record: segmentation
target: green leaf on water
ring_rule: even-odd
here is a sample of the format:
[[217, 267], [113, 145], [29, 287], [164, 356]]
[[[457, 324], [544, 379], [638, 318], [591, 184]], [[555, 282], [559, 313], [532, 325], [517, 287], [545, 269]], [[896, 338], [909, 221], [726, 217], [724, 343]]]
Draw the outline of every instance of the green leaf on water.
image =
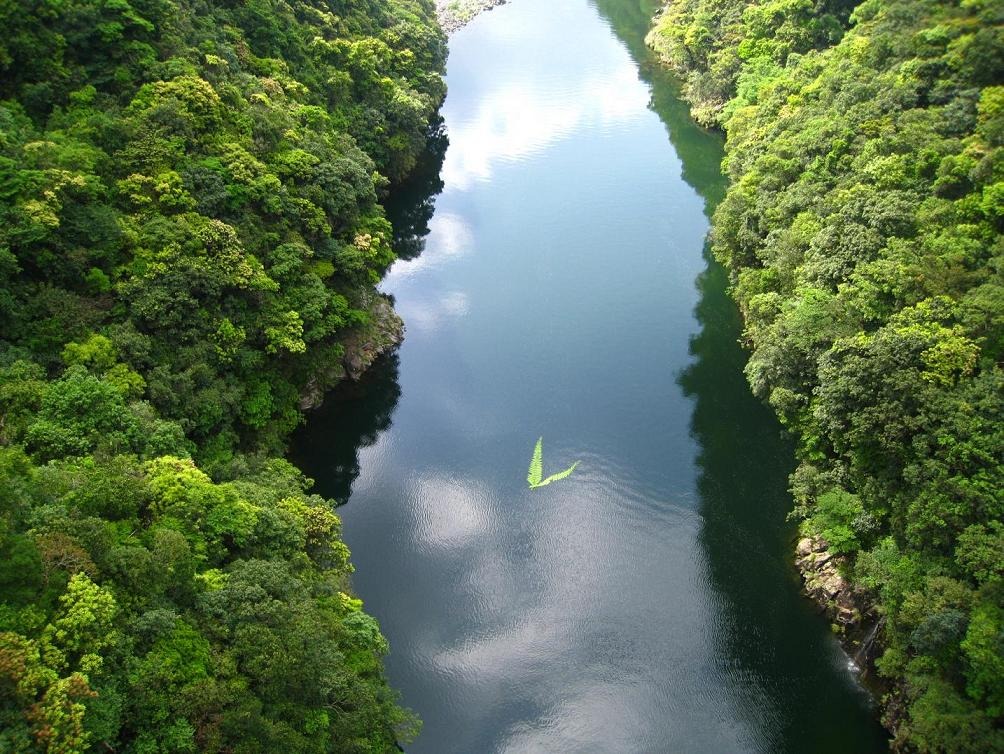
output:
[[551, 483], [551, 482], [558, 481], [567, 477], [574, 471], [579, 462], [577, 460], [571, 467], [561, 472], [552, 475], [548, 477], [541, 482], [536, 486], [544, 486]]
[[528, 471], [527, 479], [530, 489], [541, 487], [568, 477], [575, 469], [580, 462], [577, 461], [570, 467], [558, 473], [549, 476], [542, 480], [543, 473], [542, 450], [542, 437], [537, 441], [530, 464]]
[[539, 485], [542, 478], [542, 437], [537, 441], [530, 464], [528, 471], [527, 480], [531, 488]]

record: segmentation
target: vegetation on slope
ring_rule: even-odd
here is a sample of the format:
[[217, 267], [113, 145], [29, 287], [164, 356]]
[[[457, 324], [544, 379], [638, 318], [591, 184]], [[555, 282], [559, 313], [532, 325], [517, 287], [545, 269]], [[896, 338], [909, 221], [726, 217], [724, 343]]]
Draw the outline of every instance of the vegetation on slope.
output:
[[1004, 8], [991, 0], [865, 0], [855, 8], [831, 2], [720, 0], [678, 0], [657, 21], [649, 40], [684, 77], [698, 118], [724, 126], [728, 139], [725, 166], [732, 185], [714, 217], [713, 249], [729, 270], [752, 353], [746, 371], [754, 392], [768, 400], [800, 440], [800, 465], [791, 480], [803, 528], [849, 558], [849, 578], [872, 594], [884, 619], [878, 671], [893, 683], [886, 714], [897, 748], [949, 752], [1004, 751], [1004, 188]]
[[299, 420], [298, 402], [305, 386], [335, 381], [346, 333], [367, 323], [372, 286], [393, 258], [392, 233], [378, 198], [413, 169], [442, 96], [445, 46], [428, 0], [255, 0], [207, 4], [198, 0], [41, 0], [0, 6], [0, 332], [0, 750], [14, 752], [389, 751], [415, 727], [381, 676], [385, 640], [348, 590], [350, 568], [331, 502], [306, 494], [307, 483], [289, 463], [270, 459]]

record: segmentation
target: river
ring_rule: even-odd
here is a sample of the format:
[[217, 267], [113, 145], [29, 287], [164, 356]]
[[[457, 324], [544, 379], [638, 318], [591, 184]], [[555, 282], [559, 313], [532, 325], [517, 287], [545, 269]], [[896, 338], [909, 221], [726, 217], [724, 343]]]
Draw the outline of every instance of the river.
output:
[[[444, 117], [450, 143], [392, 206], [402, 256], [381, 284], [407, 323], [407, 338], [396, 356], [382, 359], [361, 382], [338, 388], [295, 439], [292, 456], [317, 483], [316, 492], [341, 499], [345, 537], [356, 565], [355, 588], [390, 640], [388, 677], [425, 724], [409, 752], [431, 754], [506, 752], [871, 752], [887, 748], [869, 698], [858, 686], [824, 620], [800, 594], [791, 561], [793, 530], [785, 521], [792, 450], [770, 412], [750, 396], [742, 372], [738, 314], [726, 295], [726, 278], [704, 247], [710, 214], [723, 189], [720, 138], [693, 125], [670, 77], [653, 65], [642, 42], [654, 5], [636, 0], [512, 0], [452, 36]], [[526, 472], [537, 437], [543, 437], [544, 476], [580, 462], [570, 477], [530, 490]]]

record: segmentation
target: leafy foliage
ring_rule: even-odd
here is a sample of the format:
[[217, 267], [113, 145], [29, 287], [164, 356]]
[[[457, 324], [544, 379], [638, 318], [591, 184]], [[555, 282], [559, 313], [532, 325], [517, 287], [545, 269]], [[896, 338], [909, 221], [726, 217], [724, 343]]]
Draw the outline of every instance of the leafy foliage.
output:
[[567, 477], [573, 472], [580, 462], [576, 461], [568, 468], [562, 471], [547, 477], [536, 486], [545, 486], [555, 481], [558, 481]]
[[104, 373], [114, 366], [118, 380], [183, 428], [202, 462], [222, 465], [243, 438], [276, 450], [298, 420], [297, 401], [307, 383], [330, 385], [339, 377], [340, 341], [368, 318], [366, 293], [392, 260], [392, 231], [377, 200], [390, 182], [401, 181], [416, 164], [445, 87], [440, 76], [446, 49], [426, 0], [390, 0], [335, 8], [307, 1], [212, 5], [180, 0], [135, 6], [77, 0], [60, 9], [5, 7], [0, 18], [11, 33], [0, 54], [0, 328], [10, 353], [33, 359], [50, 372], [66, 362]]
[[577, 460], [571, 467], [542, 479], [543, 473], [542, 448], [542, 436], [536, 443], [528, 471], [527, 480], [530, 488], [532, 489], [548, 485], [555, 481], [559, 481], [569, 476], [575, 469], [579, 463]]
[[531, 488], [538, 486], [541, 482], [543, 473], [542, 462], [542, 436], [536, 443], [528, 471], [527, 479], [528, 483]]
[[713, 248], [728, 269], [746, 325], [744, 339], [752, 351], [746, 370], [751, 386], [800, 438], [800, 466], [791, 479], [804, 528], [850, 557], [850, 578], [873, 591], [886, 619], [879, 670], [894, 683], [888, 723], [895, 731], [894, 747], [929, 752], [1002, 750], [1002, 639], [1001, 527], [1004, 516], [1004, 235], [998, 199], [1004, 179], [1004, 22], [999, 3], [932, 0], [865, 0], [858, 5], [685, 0], [671, 5], [648, 39], [684, 74], [698, 117], [726, 128], [729, 192], [714, 217]]
[[394, 702], [383, 682], [379, 658], [388, 649], [375, 624], [348, 593], [348, 550], [339, 538], [340, 523], [327, 500], [305, 494], [303, 477], [285, 461], [255, 461], [240, 480], [215, 484], [189, 460], [164, 456], [146, 461], [131, 455], [73, 458], [34, 467], [18, 448], [0, 449], [0, 483], [20, 493], [5, 505], [4, 550], [19, 549], [16, 576], [22, 588], [6, 590], [0, 617], [0, 737], [6, 751], [84, 751], [110, 744], [123, 751], [273, 751], [282, 744], [296, 751], [390, 751], [414, 723]]
[[299, 420], [300, 395], [338, 381], [345, 338], [369, 321], [374, 284], [393, 259], [391, 228], [379, 199], [415, 167], [443, 94], [445, 45], [428, 0], [201, 2], [197, 0], [73, 0], [0, 5], [0, 338], [0, 751], [27, 752], [385, 752], [415, 733], [417, 722], [396, 701], [381, 672], [387, 642], [350, 591], [348, 555], [331, 502], [307, 493], [310, 484], [287, 462], [270, 459]]
[[720, 125], [755, 93], [760, 83], [776, 76], [791, 56], [827, 47], [839, 40], [855, 3], [851, 0], [773, 0], [753, 3], [746, 0], [682, 0], [667, 5], [648, 36], [647, 42], [683, 76], [685, 93], [692, 104], [693, 116], [704, 125]]

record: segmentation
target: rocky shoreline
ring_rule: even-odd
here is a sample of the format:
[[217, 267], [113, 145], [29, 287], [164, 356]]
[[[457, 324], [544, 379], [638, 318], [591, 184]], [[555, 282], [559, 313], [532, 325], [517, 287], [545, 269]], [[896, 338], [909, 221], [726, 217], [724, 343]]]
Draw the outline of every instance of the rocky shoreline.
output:
[[436, 0], [436, 12], [441, 26], [447, 34], [451, 34], [465, 25], [482, 12], [491, 10], [495, 7], [505, 4], [508, 0]]
[[806, 537], [799, 540], [796, 547], [796, 564], [802, 576], [805, 591], [832, 621], [836, 632], [841, 635], [860, 626], [867, 611], [863, 610], [862, 600], [842, 574], [842, 570], [846, 563], [846, 559], [830, 551], [826, 541], [816, 537]]
[[344, 353], [340, 360], [311, 378], [301, 392], [299, 406], [301, 411], [309, 411], [321, 407], [326, 393], [345, 378], [356, 382], [381, 354], [392, 352], [403, 341], [405, 329], [403, 321], [394, 309], [391, 298], [375, 290], [366, 294], [356, 306], [368, 312], [369, 320], [366, 324], [353, 329], [342, 342]]
[[819, 537], [804, 537], [798, 540], [795, 550], [795, 564], [801, 576], [805, 593], [831, 621], [831, 626], [849, 660], [851, 670], [857, 675], [860, 681], [872, 694], [881, 712], [881, 723], [894, 737], [903, 713], [901, 689], [890, 687], [875, 671], [874, 662], [881, 654], [885, 619], [877, 611], [873, 597], [866, 591], [852, 585], [843, 572], [847, 562], [845, 558], [832, 552], [827, 542]]

